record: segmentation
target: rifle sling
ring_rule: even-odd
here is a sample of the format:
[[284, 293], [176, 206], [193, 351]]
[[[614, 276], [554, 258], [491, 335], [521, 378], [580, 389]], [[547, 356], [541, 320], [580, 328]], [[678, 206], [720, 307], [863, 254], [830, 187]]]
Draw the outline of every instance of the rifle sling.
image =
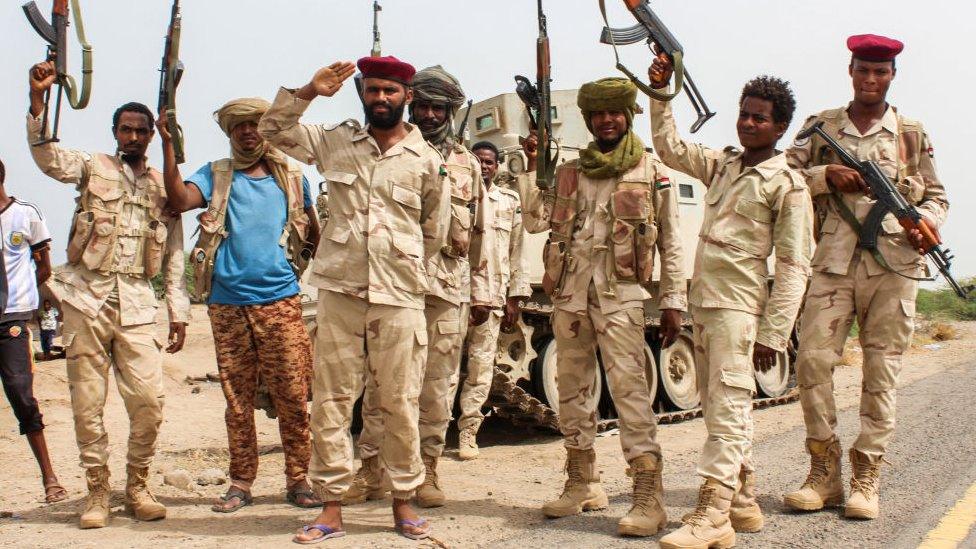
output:
[[[627, 76], [643, 93], [656, 100], [666, 102], [670, 101], [682, 92], [684, 80], [683, 52], [679, 51], [671, 52], [665, 52], [673, 58], [673, 71], [675, 75], [675, 86], [673, 92], [669, 93], [665, 91], [652, 88], [643, 82], [620, 61], [619, 53], [611, 31], [608, 35], [610, 39], [610, 43], [614, 51], [616, 62], [616, 68]], [[605, 0], [599, 0], [599, 5], [603, 19], [607, 28], [611, 29], [606, 12]], [[642, 22], [638, 21], [639, 26], [643, 26]]]
[[89, 101], [92, 84], [92, 46], [87, 41], [80, 9], [80, 0], [71, 0], [71, 10], [73, 10], [76, 35], [82, 51], [81, 89], [80, 94], [73, 76], [67, 75], [59, 75], [63, 86], [67, 91], [67, 96], [70, 106], [74, 109], [82, 109], [86, 107]]
[[881, 223], [888, 210], [881, 202], [876, 202], [869, 212], [863, 225], [857, 220], [855, 215], [845, 203], [840, 195], [836, 190], [831, 190], [830, 195], [841, 217], [858, 235], [857, 247], [868, 251], [882, 269], [908, 279], [916, 281], [929, 281], [933, 279], [926, 277], [915, 277], [903, 274], [893, 269], [886, 260], [877, 246], [878, 236], [881, 229]]

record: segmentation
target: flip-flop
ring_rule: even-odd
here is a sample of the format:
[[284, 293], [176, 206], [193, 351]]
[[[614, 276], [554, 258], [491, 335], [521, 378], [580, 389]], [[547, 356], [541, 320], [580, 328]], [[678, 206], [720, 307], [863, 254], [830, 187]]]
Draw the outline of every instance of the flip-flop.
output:
[[68, 495], [67, 491], [58, 483], [52, 483], [54, 484], [44, 486], [45, 492], [45, 503], [55, 503], [67, 499]]
[[239, 503], [231, 507], [224, 507], [220, 504], [216, 504], [211, 507], [212, 511], [220, 513], [232, 513], [237, 511], [243, 507], [253, 503], [253, 499], [251, 495], [236, 487], [233, 486], [223, 495], [219, 498], [226, 503], [233, 499], [238, 499]]
[[324, 535], [308, 540], [301, 540], [296, 537], [291, 538], [293, 542], [299, 544], [315, 544], [330, 539], [342, 537], [346, 535], [345, 530], [336, 530], [326, 525], [320, 524], [310, 524], [302, 527], [302, 533], [307, 534], [312, 530], [319, 530]]
[[[316, 508], [322, 506], [322, 502], [316, 498], [315, 494], [307, 486], [293, 490], [289, 490], [286, 495], [287, 501], [296, 507], [303, 508]], [[308, 501], [308, 503], [300, 503], [299, 500], [303, 495]]]
[[[431, 529], [429, 522], [425, 519], [419, 517], [417, 520], [403, 519], [395, 522], [395, 531], [406, 538], [413, 540], [422, 540], [430, 537]], [[413, 527], [414, 528], [422, 528], [426, 525], [426, 529], [419, 533], [412, 533], [403, 528], [404, 525]]]

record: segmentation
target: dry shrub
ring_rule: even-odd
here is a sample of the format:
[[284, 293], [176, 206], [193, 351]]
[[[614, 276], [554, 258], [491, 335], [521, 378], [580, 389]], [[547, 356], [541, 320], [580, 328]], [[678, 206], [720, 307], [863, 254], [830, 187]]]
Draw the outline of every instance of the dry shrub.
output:
[[950, 324], [939, 322], [934, 322], [929, 328], [929, 332], [930, 336], [933, 341], [944, 341], [956, 339], [958, 335], [956, 329]]

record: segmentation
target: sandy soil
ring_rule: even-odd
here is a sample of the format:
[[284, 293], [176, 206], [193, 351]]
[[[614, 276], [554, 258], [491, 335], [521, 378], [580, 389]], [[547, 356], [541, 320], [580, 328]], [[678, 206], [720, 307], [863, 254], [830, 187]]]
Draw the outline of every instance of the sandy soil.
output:
[[[275, 422], [257, 413], [261, 459], [260, 474], [253, 490], [256, 504], [232, 515], [215, 515], [208, 508], [225, 486], [196, 486], [192, 493], [162, 484], [162, 475], [155, 475], [151, 482], [161, 501], [169, 506], [169, 517], [162, 522], [140, 523], [121, 512], [127, 418], [113, 381], [104, 413], [110, 441], [114, 493], [112, 524], [101, 530], [79, 531], [75, 523], [84, 499], [84, 481], [77, 457], [63, 360], [38, 363], [34, 390], [44, 412], [47, 437], [57, 472], [71, 496], [67, 501], [50, 505], [42, 503], [42, 491], [34, 460], [5, 400], [0, 401], [0, 463], [6, 472], [0, 478], [0, 510], [14, 515], [0, 519], [0, 547], [93, 547], [176, 546], [291, 547], [290, 534], [313, 517], [315, 513], [289, 506], [284, 499], [283, 461]], [[517, 429], [502, 421], [487, 421], [482, 440], [482, 459], [461, 463], [450, 450], [438, 470], [450, 501], [445, 507], [423, 513], [433, 522], [436, 540], [444, 546], [467, 547], [499, 544], [533, 532], [546, 522], [539, 511], [541, 504], [561, 491], [564, 454], [558, 437]], [[165, 416], [154, 470], [161, 472], [181, 467], [194, 475], [210, 467], [227, 468], [227, 452], [223, 419], [224, 399], [216, 383], [188, 385], [184, 378], [215, 371], [214, 352], [205, 310], [196, 306], [185, 351], [165, 358], [166, 396]], [[959, 339], [939, 343], [937, 349], [928, 348], [924, 333], [906, 359], [900, 384], [909, 384], [970, 360], [976, 350], [976, 324], [954, 323]], [[419, 545], [394, 535], [388, 500], [345, 509], [347, 537], [327, 543], [331, 547], [415, 547]], [[609, 510], [590, 515], [589, 528], [607, 532], [601, 546], [629, 543], [613, 536], [616, 519], [631, 490], [617, 439], [611, 432], [596, 442], [605, 487], [615, 505]], [[668, 470], [693, 471], [705, 433], [701, 419], [660, 428], [659, 434]], [[756, 412], [756, 441], [770, 440], [803, 424], [798, 403]], [[860, 380], [858, 349], [853, 344], [846, 358], [854, 365], [839, 367], [836, 377], [838, 407], [856, 405]], [[806, 459], [799, 447], [793, 463], [768, 464], [772, 467], [794, 468], [799, 481], [805, 472]], [[674, 507], [669, 500], [669, 516], [679, 516], [686, 508]], [[547, 546], [544, 535], [532, 545]], [[550, 522], [551, 528], [560, 529], [560, 522]], [[692, 493], [677, 499], [692, 500]], [[430, 540], [419, 546], [435, 546]]]

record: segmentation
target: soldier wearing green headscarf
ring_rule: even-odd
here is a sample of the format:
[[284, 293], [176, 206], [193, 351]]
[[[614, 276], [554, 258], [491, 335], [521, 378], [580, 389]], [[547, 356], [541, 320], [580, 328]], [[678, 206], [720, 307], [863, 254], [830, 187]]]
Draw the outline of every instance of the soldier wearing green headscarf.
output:
[[[646, 379], [645, 326], [644, 301], [654, 297], [661, 312], [659, 335], [662, 348], [674, 342], [681, 325], [681, 311], [686, 310], [686, 287], [678, 224], [677, 191], [659, 158], [647, 150], [633, 130], [637, 88], [623, 78], [607, 78], [582, 85], [577, 102], [593, 139], [576, 160], [558, 166], [552, 189], [541, 190], [534, 186], [535, 174], [521, 174], [518, 183], [524, 206], [523, 223], [529, 232], [551, 231], [543, 254], [544, 270], [543, 286], [554, 304], [552, 324], [557, 346], [557, 379], [560, 429], [566, 439], [568, 480], [560, 497], [542, 506], [546, 516], [556, 518], [608, 506], [595, 463], [596, 405], [594, 385], [600, 381], [596, 357], [598, 349], [619, 416], [621, 445], [633, 480], [633, 506], [617, 527], [621, 535], [652, 536], [667, 523], [663, 502], [661, 450], [656, 437], [656, 423]], [[532, 135], [523, 142], [530, 172], [535, 170], [538, 144]], [[661, 254], [660, 282], [651, 286], [655, 249]]]

